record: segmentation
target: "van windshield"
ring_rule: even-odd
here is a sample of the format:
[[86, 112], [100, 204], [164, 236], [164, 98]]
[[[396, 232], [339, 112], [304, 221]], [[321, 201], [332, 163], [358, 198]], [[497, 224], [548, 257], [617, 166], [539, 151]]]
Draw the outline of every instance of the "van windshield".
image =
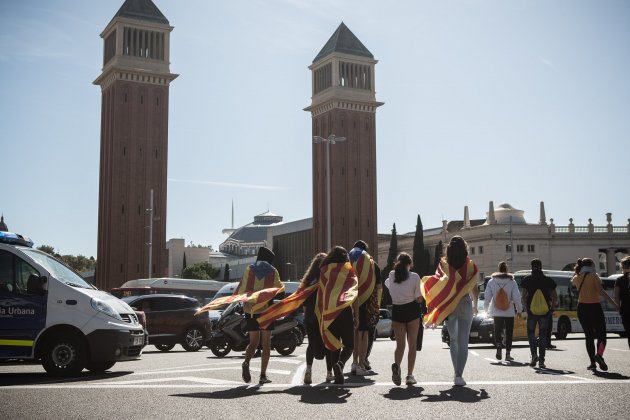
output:
[[23, 252], [42, 266], [57, 279], [71, 286], [76, 287], [90, 289], [94, 289], [96, 288], [87, 282], [75, 272], [46, 253], [28, 248], [22, 248]]

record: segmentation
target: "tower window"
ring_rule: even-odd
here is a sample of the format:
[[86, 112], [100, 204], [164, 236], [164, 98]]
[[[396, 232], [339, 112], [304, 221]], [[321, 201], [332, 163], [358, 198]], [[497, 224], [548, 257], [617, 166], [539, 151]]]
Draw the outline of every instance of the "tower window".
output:
[[159, 150], [155, 149], [155, 157], [157, 160], [158, 156], [158, 151]]
[[535, 245], [527, 245], [527, 251], [531, 253], [534, 253], [535, 251]]
[[126, 147], [123, 147], [123, 156], [126, 156]]
[[114, 56], [116, 52], [116, 32], [112, 32], [105, 40], [104, 45], [104, 50], [103, 65], [107, 64]]
[[140, 99], [140, 104], [143, 104], [143, 97], [141, 94]]
[[524, 245], [517, 245], [517, 252], [524, 252]]
[[122, 214], [126, 213], [125, 212], [125, 208], [123, 203], [122, 208]]
[[126, 104], [127, 100], [127, 93], [125, 93], [124, 96], [124, 101]]

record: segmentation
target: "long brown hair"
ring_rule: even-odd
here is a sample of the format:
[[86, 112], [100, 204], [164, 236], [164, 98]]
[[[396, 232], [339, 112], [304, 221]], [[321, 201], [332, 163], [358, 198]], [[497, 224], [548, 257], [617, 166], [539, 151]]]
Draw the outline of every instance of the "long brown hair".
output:
[[312, 260], [308, 268], [304, 274], [301, 280], [300, 288], [304, 288], [309, 286], [314, 282], [313, 280], [319, 278], [320, 270], [321, 263], [327, 254], [325, 253], [318, 253]]
[[409, 276], [408, 266], [412, 264], [412, 260], [410, 256], [406, 252], [401, 252], [398, 256], [396, 262], [394, 266], [394, 283], [400, 283], [406, 280]]
[[340, 246], [335, 246], [326, 256], [321, 262], [321, 266], [333, 263], [342, 263], [349, 262], [348, 253], [346, 249]]
[[460, 236], [455, 236], [451, 238], [451, 239], [447, 247], [446, 258], [447, 263], [453, 267], [458, 270], [464, 266], [466, 259], [468, 255], [467, 245], [464, 239]]

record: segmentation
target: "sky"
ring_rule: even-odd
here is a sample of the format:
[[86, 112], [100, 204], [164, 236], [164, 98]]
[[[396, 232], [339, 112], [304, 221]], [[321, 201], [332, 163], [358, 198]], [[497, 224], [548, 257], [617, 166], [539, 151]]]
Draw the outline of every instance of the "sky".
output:
[[[538, 223], [540, 202], [544, 200], [547, 218], [564, 227], [572, 217], [576, 226], [606, 225], [606, 213], [611, 212], [614, 226], [628, 225], [630, 201], [622, 184], [630, 174], [626, 152], [630, 134], [630, 1], [617, 0], [444, 0], [274, 0], [154, 0], [174, 28], [171, 37], [171, 72], [180, 75], [170, 86], [167, 239], [184, 238], [189, 243], [217, 246], [227, 237], [220, 231], [231, 226], [232, 201], [235, 228], [251, 222], [254, 216], [269, 210], [289, 221], [312, 217], [311, 178], [311, 115], [302, 109], [310, 104], [311, 75], [308, 67], [342, 20], [376, 58], [376, 99], [385, 103], [376, 114], [378, 233], [389, 233], [394, 222], [399, 233], [413, 232], [419, 214], [425, 229], [439, 227], [443, 220], [461, 220], [467, 205], [472, 219], [485, 219], [490, 201], [524, 210], [528, 223]], [[101, 89], [92, 83], [101, 73], [103, 42], [99, 35], [120, 7], [124, 0], [0, 0], [0, 209], [10, 230], [30, 236], [36, 245], [49, 244], [62, 254], [97, 255], [98, 194]]]

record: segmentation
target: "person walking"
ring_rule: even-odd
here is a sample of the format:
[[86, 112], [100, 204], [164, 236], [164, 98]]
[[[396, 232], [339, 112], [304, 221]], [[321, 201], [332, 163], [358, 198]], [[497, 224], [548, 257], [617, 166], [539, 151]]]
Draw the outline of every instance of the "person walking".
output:
[[[325, 358], [327, 369], [326, 381], [329, 382], [333, 380], [332, 365], [330, 353], [326, 351], [320, 332], [319, 323], [315, 313], [315, 309], [317, 294], [312, 292], [305, 300], [303, 304], [305, 325], [308, 342], [306, 353], [306, 367], [304, 375], [304, 384], [312, 384], [312, 366], [315, 358], [320, 359]], [[296, 293], [309, 288], [318, 288], [320, 280], [320, 269], [321, 263], [326, 256], [326, 253], [319, 253], [313, 259], [303, 277]]]
[[[522, 296], [523, 305], [527, 310], [527, 333], [531, 356], [530, 362], [530, 366], [534, 368], [538, 362], [539, 368], [546, 368], [545, 361], [545, 353], [547, 345], [547, 332], [549, 327], [549, 314], [552, 309], [557, 303], [556, 283], [549, 277], [544, 274], [542, 270], [542, 263], [540, 259], [533, 259], [531, 262], [531, 274], [523, 278], [521, 286], [523, 291]], [[538, 326], [538, 341], [536, 338], [536, 326]]]
[[321, 264], [320, 279], [320, 286], [317, 292], [316, 310], [318, 315], [320, 330], [325, 347], [330, 351], [335, 384], [344, 384], [343, 372], [345, 364], [352, 355], [354, 344], [354, 331], [358, 324], [358, 281], [356, 273], [349, 261], [348, 253], [343, 247], [335, 246], [324, 259]]
[[427, 314], [425, 318], [425, 324], [434, 327], [440, 324], [445, 320], [450, 337], [450, 351], [454, 372], [454, 385], [459, 386], [465, 386], [466, 382], [463, 378], [463, 372], [467, 361], [469, 337], [473, 316], [477, 311], [478, 289], [479, 276], [477, 266], [468, 256], [467, 244], [461, 236], [454, 236], [450, 241], [447, 247], [446, 257], [441, 258], [435, 275], [423, 277], [421, 283], [421, 292], [427, 304]]
[[[358, 316], [359, 322], [355, 331], [353, 355], [353, 362], [351, 366], [351, 374], [362, 376], [369, 374], [366, 362], [369, 343], [369, 331], [373, 326], [373, 315], [376, 315], [376, 322], [378, 322], [378, 311], [380, 302], [378, 298], [380, 283], [377, 285], [377, 278], [375, 270], [375, 264], [372, 258], [368, 253], [368, 246], [364, 241], [358, 240], [348, 254], [350, 262], [356, 272], [358, 279], [358, 301], [359, 309]], [[373, 295], [377, 298], [374, 303]], [[374, 314], [374, 307], [376, 307], [376, 314]]]
[[494, 318], [494, 334], [496, 349], [496, 360], [502, 360], [503, 336], [503, 331], [505, 327], [505, 350], [506, 348], [505, 360], [509, 362], [514, 360], [511, 353], [515, 314], [520, 319], [522, 308], [521, 296], [512, 274], [508, 273], [507, 264], [503, 261], [498, 264], [499, 272], [493, 273], [484, 291], [484, 308], [487, 313]]
[[[573, 285], [578, 291], [578, 302], [577, 311], [578, 319], [584, 332], [586, 349], [590, 360], [590, 365], [586, 368], [593, 371], [597, 369], [596, 363], [602, 371], [607, 371], [608, 367], [604, 360], [603, 356], [606, 345], [606, 327], [604, 314], [600, 301], [602, 297], [607, 300], [618, 310], [619, 306], [604, 290], [602, 286], [602, 281], [596, 273], [594, 261], [589, 258], [581, 258], [577, 260], [575, 268], [575, 274], [571, 280]], [[597, 341], [597, 349], [595, 346], [595, 338]]]
[[619, 311], [628, 341], [628, 345], [630, 349], [630, 255], [621, 260], [621, 267], [624, 274], [616, 280], [614, 290], [614, 299], [619, 307]]
[[398, 255], [394, 268], [385, 282], [391, 296], [393, 304], [392, 313], [392, 325], [396, 341], [396, 346], [392, 368], [392, 380], [397, 386], [401, 384], [401, 371], [400, 367], [405, 349], [405, 341], [409, 346], [407, 357], [407, 368], [406, 385], [413, 385], [417, 383], [413, 375], [416, 357], [416, 342], [421, 319], [420, 304], [422, 298], [420, 290], [420, 277], [415, 273], [410, 271], [412, 264], [412, 260], [409, 254], [403, 252]]

